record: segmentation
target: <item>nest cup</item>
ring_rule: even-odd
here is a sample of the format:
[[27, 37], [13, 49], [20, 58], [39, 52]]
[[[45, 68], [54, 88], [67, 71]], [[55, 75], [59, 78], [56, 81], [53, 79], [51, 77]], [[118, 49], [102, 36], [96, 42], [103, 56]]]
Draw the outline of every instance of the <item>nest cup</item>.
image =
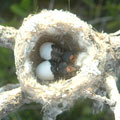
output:
[[[84, 57], [80, 56], [83, 53], [87, 54], [89, 45], [86, 39], [88, 39], [87, 31], [89, 31], [89, 26], [84, 22], [78, 18], [75, 15], [68, 12], [55, 10], [51, 11], [44, 10], [40, 13], [35, 15], [31, 15], [24, 19], [23, 23], [18, 32], [17, 39], [15, 45], [15, 50], [14, 48], [15, 55], [16, 73], [21, 85], [21, 87], [24, 93], [28, 95], [31, 100], [38, 102], [43, 103], [49, 99], [50, 100], [56, 95], [59, 93], [59, 98], [61, 95], [61, 89], [62, 89], [62, 93], [67, 88], [63, 88], [63, 86], [66, 82], [66, 85], [69, 89], [69, 84], [71, 85], [69, 82], [67, 86], [66, 80], [58, 80], [60, 81], [49, 83], [51, 84], [44, 85], [42, 81], [38, 79], [35, 73], [36, 68], [38, 64], [39, 64], [44, 60], [40, 57], [39, 53], [39, 49], [42, 44], [46, 42], [52, 42], [64, 49], [72, 51], [77, 54], [78, 58], [77, 62], [76, 60], [76, 65], [81, 65], [82, 61]], [[69, 79], [71, 79], [71, 80], [75, 77]]]

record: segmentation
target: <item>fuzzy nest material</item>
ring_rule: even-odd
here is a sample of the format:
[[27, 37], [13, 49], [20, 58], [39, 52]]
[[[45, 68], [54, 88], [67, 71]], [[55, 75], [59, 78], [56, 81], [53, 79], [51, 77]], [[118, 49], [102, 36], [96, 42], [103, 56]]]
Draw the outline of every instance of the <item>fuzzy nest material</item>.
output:
[[[17, 38], [14, 51], [15, 52], [15, 56], [16, 72], [22, 89], [28, 98], [36, 102], [43, 104], [43, 105], [47, 103], [61, 103], [61, 102], [69, 100], [70, 105], [75, 99], [76, 99], [80, 97], [80, 92], [94, 85], [94, 77], [95, 79], [97, 75], [98, 82], [99, 81], [99, 75], [101, 75], [101, 73], [99, 69], [98, 68], [99, 63], [96, 62], [99, 62], [94, 60], [95, 56], [94, 49], [97, 49], [92, 46], [93, 43], [93, 39], [91, 39], [90, 34], [92, 37], [91, 32], [91, 26], [81, 20], [73, 14], [61, 10], [59, 11], [57, 10], [51, 11], [44, 10], [38, 14], [34, 15], [31, 15], [24, 19], [23, 25], [20, 28], [18, 32]], [[75, 74], [77, 75], [67, 80], [64, 79], [60, 80], [56, 80], [51, 83], [47, 82], [47, 83], [41, 80], [38, 80], [35, 73], [36, 67], [42, 60], [40, 57], [39, 52], [39, 46], [45, 42], [53, 42], [58, 45], [65, 49], [67, 49], [75, 52], [77, 55], [76, 65], [79, 65], [80, 67], [79, 71]], [[97, 85], [99, 83], [97, 82], [96, 82]], [[92, 66], [93, 63], [94, 66]], [[88, 79], [91, 78], [93, 79]]]

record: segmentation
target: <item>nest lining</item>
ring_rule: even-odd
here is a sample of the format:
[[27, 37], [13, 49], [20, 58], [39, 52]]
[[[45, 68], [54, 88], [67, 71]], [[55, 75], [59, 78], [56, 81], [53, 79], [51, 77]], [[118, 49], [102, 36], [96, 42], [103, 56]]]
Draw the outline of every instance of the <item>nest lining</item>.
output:
[[[89, 68], [87, 71], [88, 65], [89, 67], [92, 62], [93, 57], [93, 55], [91, 59], [92, 50], [88, 48], [90, 48], [89, 39], [88, 35], [90, 27], [84, 22], [82, 21], [74, 15], [68, 12], [53, 10], [55, 11], [44, 11], [36, 15], [32, 16], [30, 16], [24, 20], [23, 25], [19, 30], [19, 32], [15, 46], [15, 58], [17, 74], [19, 80], [21, 84], [21, 86], [24, 92], [34, 101], [39, 102], [43, 104], [49, 101], [52, 101], [53, 99], [57, 101], [61, 99], [73, 99], [73, 96], [78, 99], [77, 93], [74, 91], [80, 90], [80, 86], [87, 86], [87, 87], [91, 85], [91, 79], [88, 79], [91, 74], [89, 74]], [[40, 63], [40, 62], [44, 60], [40, 58], [38, 50], [40, 46], [40, 45], [45, 42], [53, 42], [58, 45], [64, 49], [72, 50], [73, 51], [78, 55], [78, 59], [76, 62], [77, 65], [82, 65], [82, 62], [85, 61], [86, 67], [81, 67], [80, 72], [79, 74], [72, 78], [67, 80], [67, 81], [63, 79], [47, 85], [44, 85], [38, 82], [35, 73], [36, 66]], [[95, 71], [98, 76], [100, 73]], [[97, 68], [98, 64], [96, 64], [95, 69]]]
[[[57, 35], [53, 34], [55, 35], [50, 35], [46, 33], [46, 35], [41, 36], [38, 41], [37, 41], [35, 46], [32, 50], [31, 54], [30, 55], [30, 60], [33, 62], [32, 67], [34, 70], [34, 72], [36, 68], [38, 64], [39, 64], [43, 61], [45, 60], [41, 58], [39, 53], [39, 49], [42, 44], [46, 42], [52, 42], [60, 48], [62, 48], [62, 49], [67, 51], [71, 51], [77, 55], [83, 52], [84, 50], [85, 52], [85, 48], [80, 47], [78, 43], [74, 41], [76, 40], [72, 38], [73, 37], [68, 34], [62, 36], [62, 39], [61, 36]], [[41, 80], [37, 80], [41, 82], [41, 83], [45, 83], [44, 79], [43, 81]], [[50, 81], [53, 82], [58, 81], [56, 80], [52, 80], [54, 81]], [[59, 34], [62, 35], [62, 33]], [[48, 82], [50, 82], [49, 80]]]

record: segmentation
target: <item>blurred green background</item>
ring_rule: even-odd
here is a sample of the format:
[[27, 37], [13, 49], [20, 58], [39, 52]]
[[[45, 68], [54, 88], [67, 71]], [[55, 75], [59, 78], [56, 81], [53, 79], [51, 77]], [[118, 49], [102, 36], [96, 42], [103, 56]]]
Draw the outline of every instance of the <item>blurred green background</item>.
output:
[[[120, 26], [120, 0], [0, 0], [0, 25], [8, 26], [12, 26], [16, 28], [19, 28], [22, 23], [23, 19], [32, 13], [33, 14], [40, 12], [43, 9], [60, 9], [67, 10], [75, 14], [82, 19], [93, 25], [93, 27], [97, 29], [100, 32], [104, 32], [102, 31], [109, 33], [119, 30]], [[92, 101], [87, 99], [88, 100], [80, 100], [76, 101], [76, 103], [73, 108], [72, 107], [69, 111], [65, 112], [57, 117], [57, 120], [109, 120], [107, 119], [112, 120], [114, 119], [112, 112], [107, 109], [107, 108], [103, 110], [103, 112], [98, 113], [100, 114], [94, 115], [92, 113]], [[0, 48], [0, 87], [7, 84], [8, 83], [18, 83], [15, 73], [14, 57], [13, 52], [9, 50], [4, 48]], [[34, 103], [29, 105], [24, 105], [22, 108], [6, 117], [4, 120], [42, 120], [42, 113], [41, 106]]]

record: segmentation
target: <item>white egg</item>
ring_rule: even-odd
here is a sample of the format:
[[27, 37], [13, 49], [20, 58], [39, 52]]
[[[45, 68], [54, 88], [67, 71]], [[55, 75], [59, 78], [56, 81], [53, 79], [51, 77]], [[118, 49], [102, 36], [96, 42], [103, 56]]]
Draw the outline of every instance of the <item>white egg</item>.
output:
[[51, 65], [49, 61], [45, 61], [41, 63], [37, 66], [36, 71], [36, 73], [37, 77], [41, 80], [54, 80], [54, 75], [51, 70]]
[[55, 44], [50, 42], [46, 42], [44, 43], [40, 46], [40, 50], [39, 50], [41, 58], [42, 58], [46, 60], [50, 60], [51, 59], [52, 45]]

